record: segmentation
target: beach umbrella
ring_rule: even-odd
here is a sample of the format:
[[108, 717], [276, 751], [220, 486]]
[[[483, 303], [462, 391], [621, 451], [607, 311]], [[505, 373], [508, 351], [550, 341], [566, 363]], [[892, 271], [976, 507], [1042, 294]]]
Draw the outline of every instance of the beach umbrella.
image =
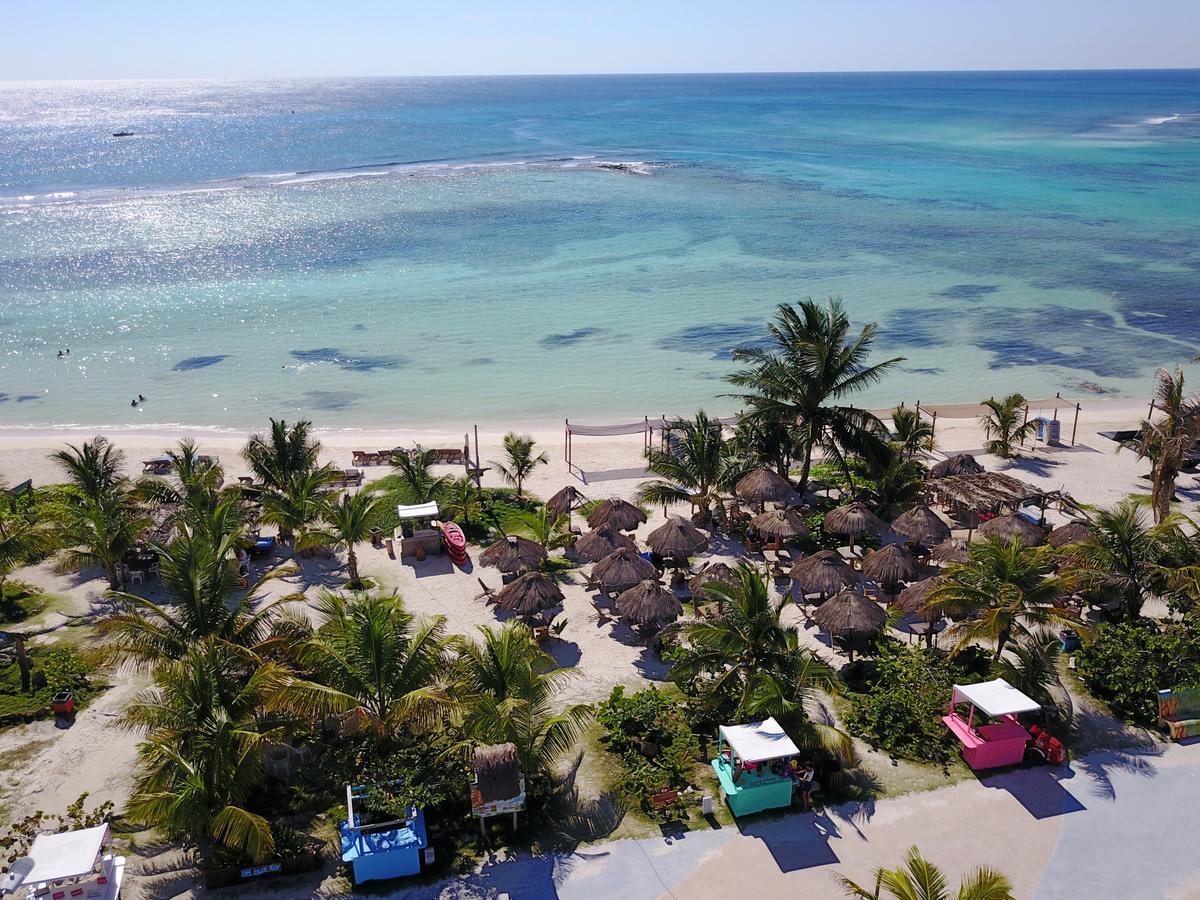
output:
[[1085, 540], [1090, 534], [1087, 524], [1081, 521], [1073, 521], [1057, 527], [1051, 531], [1047, 539], [1049, 544], [1054, 547], [1062, 547]]
[[655, 579], [647, 579], [624, 591], [617, 597], [616, 606], [619, 613], [632, 624], [640, 628], [649, 628], [660, 629], [673, 622], [682, 614], [682, 604], [676, 596]]
[[952, 538], [948, 538], [934, 547], [930, 555], [931, 560], [940, 565], [965, 562], [969, 559], [969, 552], [967, 543], [963, 540]]
[[551, 497], [545, 504], [546, 508], [555, 515], [560, 516], [565, 515], [569, 516], [572, 510], [587, 500], [574, 486], [566, 486]]
[[631, 531], [647, 521], [647, 516], [641, 509], [625, 500], [620, 498], [610, 498], [602, 501], [588, 514], [587, 519], [590, 528], [596, 528], [607, 524], [620, 531]]
[[[853, 589], [846, 589], [820, 605], [811, 617], [821, 630], [830, 634], [833, 638], [848, 642], [880, 632], [886, 626], [887, 614], [880, 606]], [[853, 644], [848, 651], [853, 662]]]
[[671, 516], [665, 523], [652, 531], [646, 538], [646, 545], [659, 556], [665, 558], [686, 559], [707, 545], [707, 536], [694, 525], [679, 516]]
[[541, 564], [547, 557], [547, 552], [539, 543], [522, 537], [510, 535], [503, 537], [489, 546], [479, 558], [482, 565], [496, 568], [505, 573], [517, 573], [539, 568]]
[[794, 509], [777, 509], [758, 514], [751, 521], [751, 526], [761, 534], [783, 540], [787, 540], [808, 536], [810, 532], [802, 517]]
[[502, 588], [497, 595], [497, 607], [502, 611], [528, 618], [557, 606], [563, 602], [564, 596], [555, 580], [544, 573], [535, 571], [524, 574]]
[[1045, 541], [1045, 533], [1041, 527], [1019, 515], [1009, 514], [994, 517], [980, 525], [978, 529], [979, 533], [988, 537], [999, 539], [1007, 543], [1016, 539], [1027, 546], [1037, 546]]
[[878, 535], [887, 529], [887, 525], [861, 501], [854, 501], [829, 511], [825, 516], [822, 527], [825, 531], [846, 536], [850, 539], [850, 546], [853, 550], [855, 537], [864, 534]]
[[974, 475], [983, 474], [986, 470], [972, 455], [963, 453], [954, 455], [934, 465], [929, 471], [927, 477], [931, 479], [936, 479], [959, 475]]
[[577, 539], [573, 548], [575, 555], [586, 562], [595, 562], [607, 556], [616, 550], [621, 549], [636, 550], [637, 546], [633, 539], [608, 525], [602, 525]]
[[876, 582], [888, 593], [893, 593], [898, 584], [915, 580], [920, 572], [920, 567], [915, 557], [899, 543], [893, 543], [868, 554], [863, 561], [862, 568], [864, 576]]
[[740, 479], [735, 486], [735, 494], [742, 499], [760, 505], [768, 501], [782, 501], [789, 497], [795, 489], [789, 481], [770, 468], [762, 467], [752, 471]]
[[927, 547], [934, 547], [950, 537], [951, 529], [930, 507], [922, 505], [909, 510], [898, 517], [891, 523], [891, 528], [896, 534]]
[[694, 598], [706, 599], [706, 585], [716, 583], [731, 586], [735, 586], [740, 583], [740, 579], [735, 570], [725, 563], [721, 562], [707, 564], [687, 582]]
[[592, 569], [592, 578], [610, 593], [625, 590], [647, 579], [657, 579], [658, 573], [654, 566], [635, 551], [627, 548], [621, 548], [608, 555], [595, 564]]
[[796, 561], [789, 572], [790, 577], [802, 595], [817, 594], [826, 597], [834, 594], [843, 589], [857, 584], [861, 578], [836, 550], [823, 550]]
[[945, 576], [941, 575], [915, 582], [907, 586], [898, 596], [892, 605], [907, 615], [917, 615], [927, 622], [931, 622], [937, 619], [938, 615], [930, 615], [925, 609], [930, 592], [935, 588], [945, 584], [947, 580]]

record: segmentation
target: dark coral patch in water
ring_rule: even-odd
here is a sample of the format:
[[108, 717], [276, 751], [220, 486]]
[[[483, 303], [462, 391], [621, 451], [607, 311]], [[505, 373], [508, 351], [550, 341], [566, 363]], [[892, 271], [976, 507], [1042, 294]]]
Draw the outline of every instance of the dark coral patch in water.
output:
[[756, 323], [710, 323], [712, 324], [691, 326], [659, 339], [656, 344], [660, 349], [687, 352], [707, 353], [714, 359], [731, 359], [733, 350], [740, 347], [768, 347], [772, 343], [763, 325]]
[[40, 395], [23, 394], [16, 397], [16, 402], [20, 403], [34, 401], [41, 399]]
[[350, 392], [316, 390], [305, 392], [305, 406], [312, 409], [326, 411], [334, 411], [343, 410], [353, 405], [356, 401], [356, 395]]
[[217, 365], [227, 359], [229, 355], [221, 354], [216, 355], [196, 356], [181, 360], [172, 367], [172, 371], [190, 371], [208, 368]]
[[301, 363], [328, 363], [333, 364], [347, 371], [360, 372], [369, 372], [378, 369], [396, 369], [404, 365], [404, 360], [395, 357], [373, 356], [356, 356], [334, 348], [317, 348], [310, 350], [293, 350], [290, 355]]
[[984, 284], [955, 284], [935, 293], [935, 296], [953, 299], [976, 300], [1000, 290], [999, 286]]
[[594, 327], [584, 327], [564, 334], [551, 334], [546, 336], [539, 341], [539, 345], [547, 349], [556, 349], [572, 346], [586, 340], [600, 337], [609, 334], [609, 329]]

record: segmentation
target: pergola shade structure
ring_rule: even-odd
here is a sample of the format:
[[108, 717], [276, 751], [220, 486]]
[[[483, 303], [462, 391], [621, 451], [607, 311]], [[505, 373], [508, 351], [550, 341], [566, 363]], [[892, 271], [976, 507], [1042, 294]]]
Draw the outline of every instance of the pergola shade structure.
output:
[[846, 643], [853, 661], [853, 642], [857, 640], [882, 631], [887, 621], [887, 615], [880, 606], [852, 589], [846, 589], [820, 605], [812, 616], [814, 622], [832, 637]]
[[1045, 541], [1046, 536], [1044, 530], [1038, 525], [1018, 515], [1009, 514], [996, 517], [987, 521], [980, 525], [978, 531], [982, 535], [1009, 543], [1015, 540], [1031, 547], [1039, 545]]
[[769, 501], [784, 501], [793, 493], [794, 489], [791, 483], [772, 469], [763, 467], [753, 470], [741, 478], [735, 486], [734, 493], [741, 499], [760, 505]]
[[808, 536], [810, 532], [802, 517], [794, 510], [790, 509], [784, 510], [777, 509], [761, 513], [751, 520], [751, 526], [761, 534], [779, 540], [789, 540]]
[[972, 475], [984, 474], [986, 470], [972, 455], [963, 453], [954, 455], [936, 464], [929, 470], [928, 479], [941, 479], [949, 476]]
[[707, 586], [714, 584], [737, 586], [740, 582], [739, 576], [730, 566], [722, 562], [708, 564], [688, 581], [688, 585], [694, 598], [701, 599], [707, 599]]
[[563, 602], [564, 596], [558, 585], [550, 576], [540, 572], [529, 572], [521, 576], [502, 588], [497, 595], [497, 608], [504, 612], [529, 618], [554, 608]]

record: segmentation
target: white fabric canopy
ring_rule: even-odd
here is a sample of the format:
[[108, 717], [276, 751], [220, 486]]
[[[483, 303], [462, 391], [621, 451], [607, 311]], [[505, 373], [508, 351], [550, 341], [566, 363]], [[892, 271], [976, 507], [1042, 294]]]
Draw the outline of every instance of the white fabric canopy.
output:
[[28, 856], [34, 861], [34, 867], [25, 879], [25, 884], [34, 884], [84, 876], [91, 872], [108, 838], [108, 825], [101, 825], [90, 828], [50, 835], [37, 835]]
[[724, 739], [736, 756], [745, 762], [759, 762], [800, 754], [798, 748], [773, 717], [761, 722], [738, 725], [720, 726], [720, 732]]
[[436, 517], [439, 513], [438, 505], [436, 501], [432, 501], [424, 504], [412, 505], [398, 505], [397, 509], [400, 518], [415, 518]]
[[970, 703], [988, 715], [993, 717], [1040, 710], [1041, 705], [1009, 684], [1003, 679], [997, 678], [995, 680], [966, 686], [954, 685], [952, 698], [954, 703]]

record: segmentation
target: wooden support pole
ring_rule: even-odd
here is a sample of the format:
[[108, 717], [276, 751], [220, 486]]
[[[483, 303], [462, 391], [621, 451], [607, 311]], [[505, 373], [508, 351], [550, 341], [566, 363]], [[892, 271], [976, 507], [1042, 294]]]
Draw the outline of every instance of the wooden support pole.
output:
[[1075, 405], [1075, 413], [1072, 432], [1071, 445], [1075, 447], [1077, 428], [1079, 419], [1079, 415], [1081, 407], [1077, 402]]

